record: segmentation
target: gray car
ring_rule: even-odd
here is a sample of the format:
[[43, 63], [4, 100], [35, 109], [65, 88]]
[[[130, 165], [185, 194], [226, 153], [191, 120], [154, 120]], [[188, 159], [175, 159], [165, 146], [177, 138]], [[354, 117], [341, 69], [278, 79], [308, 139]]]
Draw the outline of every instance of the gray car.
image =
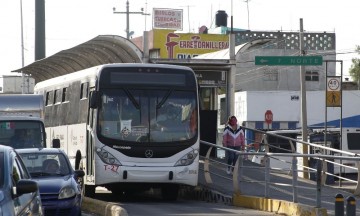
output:
[[16, 152], [13, 148], [6, 146], [0, 145], [0, 216], [12, 216], [33, 215], [42, 216], [43, 212], [41, 202], [40, 195], [37, 183], [31, 179], [29, 174], [20, 156]]

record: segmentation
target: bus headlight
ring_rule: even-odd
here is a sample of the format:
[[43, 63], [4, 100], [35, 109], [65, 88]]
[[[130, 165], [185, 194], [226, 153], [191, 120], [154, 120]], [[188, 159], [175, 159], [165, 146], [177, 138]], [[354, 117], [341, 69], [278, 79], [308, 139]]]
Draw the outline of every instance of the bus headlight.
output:
[[97, 148], [96, 151], [97, 154], [104, 163], [112, 165], [117, 165], [121, 166], [121, 165], [120, 161], [116, 159], [113, 155], [104, 149], [102, 148]]
[[181, 158], [176, 162], [175, 166], [186, 166], [192, 164], [197, 157], [198, 155], [198, 151], [199, 150], [195, 149], [189, 152]]

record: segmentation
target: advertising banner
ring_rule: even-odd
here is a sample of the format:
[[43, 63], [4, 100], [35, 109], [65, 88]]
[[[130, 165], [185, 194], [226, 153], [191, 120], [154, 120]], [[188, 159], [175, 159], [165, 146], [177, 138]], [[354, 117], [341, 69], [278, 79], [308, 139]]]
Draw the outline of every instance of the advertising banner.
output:
[[177, 59], [187, 59], [195, 57], [202, 54], [213, 52], [229, 48], [229, 40], [228, 35], [208, 34], [181, 33], [176, 33], [170, 30], [159, 30], [154, 30], [154, 41], [153, 48], [156, 48], [160, 50], [160, 58]]
[[183, 28], [183, 10], [181, 9], [172, 9], [154, 8], [153, 11], [153, 29], [163, 29], [182, 30]]

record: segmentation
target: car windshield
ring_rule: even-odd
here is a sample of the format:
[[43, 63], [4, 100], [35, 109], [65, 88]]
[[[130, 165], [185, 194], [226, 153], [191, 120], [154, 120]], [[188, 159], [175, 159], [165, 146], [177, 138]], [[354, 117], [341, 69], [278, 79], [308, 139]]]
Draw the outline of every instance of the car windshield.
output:
[[66, 159], [66, 156], [60, 153], [53, 153], [49, 154], [37, 152], [35, 153], [22, 153], [20, 154], [24, 163], [28, 170], [30, 174], [33, 178], [45, 176], [63, 176], [71, 174], [71, 170], [68, 163]]
[[5, 164], [4, 157], [4, 153], [2, 152], [0, 152], [0, 188], [3, 188], [4, 180], [4, 162]]

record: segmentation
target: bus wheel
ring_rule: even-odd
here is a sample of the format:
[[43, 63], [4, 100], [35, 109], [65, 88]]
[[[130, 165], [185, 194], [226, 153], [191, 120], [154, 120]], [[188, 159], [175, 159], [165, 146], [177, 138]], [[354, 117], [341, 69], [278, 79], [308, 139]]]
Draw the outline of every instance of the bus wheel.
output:
[[162, 197], [164, 200], [171, 201], [176, 201], [178, 196], [179, 189], [179, 185], [171, 184], [167, 184], [169, 185], [164, 185], [161, 187], [161, 191]]
[[83, 192], [84, 196], [92, 198], [95, 197], [95, 192], [96, 186], [94, 185], [84, 185], [83, 188]]

